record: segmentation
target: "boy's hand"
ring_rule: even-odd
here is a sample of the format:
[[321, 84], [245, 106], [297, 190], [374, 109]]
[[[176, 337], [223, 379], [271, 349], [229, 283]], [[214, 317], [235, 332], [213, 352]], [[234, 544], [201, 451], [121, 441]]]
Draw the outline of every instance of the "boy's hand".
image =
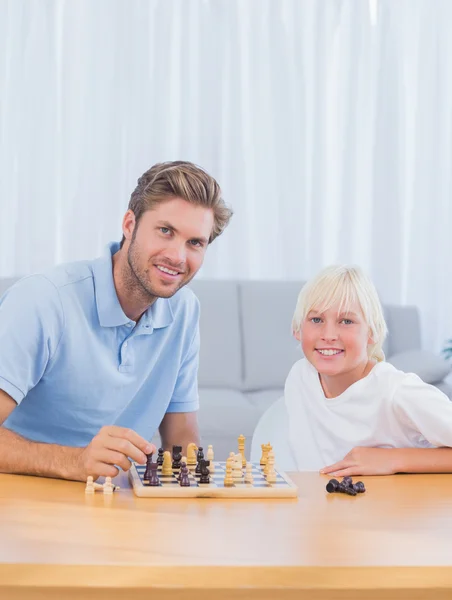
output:
[[320, 470], [320, 473], [338, 476], [371, 475], [389, 475], [398, 472], [395, 459], [398, 449], [384, 448], [360, 447], [354, 447], [342, 460]]
[[77, 479], [86, 480], [88, 475], [92, 475], [95, 481], [99, 476], [108, 476], [115, 477], [119, 471], [118, 467], [125, 471], [129, 469], [133, 460], [140, 464], [146, 464], [146, 454], [157, 451], [155, 446], [143, 438], [133, 430], [117, 426], [104, 426], [92, 440], [86, 448], [81, 449], [77, 462]]

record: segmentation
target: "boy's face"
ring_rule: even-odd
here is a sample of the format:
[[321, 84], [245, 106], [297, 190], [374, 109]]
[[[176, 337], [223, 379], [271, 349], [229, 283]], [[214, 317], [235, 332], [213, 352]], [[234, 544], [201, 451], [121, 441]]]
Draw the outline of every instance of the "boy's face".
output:
[[303, 353], [320, 374], [326, 376], [333, 376], [342, 375], [352, 371], [361, 365], [367, 364], [368, 358], [367, 348], [372, 341], [369, 335], [369, 328], [359, 307], [355, 305], [350, 307], [348, 312], [338, 313], [338, 307], [333, 307], [322, 313], [315, 310], [311, 310], [302, 324], [300, 336], [295, 336], [301, 341]]
[[132, 211], [127, 211], [123, 225], [123, 232], [127, 239], [126, 248], [129, 266], [141, 288], [151, 296], [168, 298], [175, 294], [179, 289], [189, 283], [202, 265], [209, 239], [213, 229], [214, 218], [212, 209], [190, 203], [180, 198], [174, 198], [158, 204], [143, 214], [137, 225]]

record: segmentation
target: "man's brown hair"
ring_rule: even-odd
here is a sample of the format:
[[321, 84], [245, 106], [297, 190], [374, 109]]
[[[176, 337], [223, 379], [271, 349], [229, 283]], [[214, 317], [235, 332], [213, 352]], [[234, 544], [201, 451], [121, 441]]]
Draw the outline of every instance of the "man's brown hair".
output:
[[[177, 197], [197, 205], [204, 206], [213, 210], [214, 218], [214, 224], [212, 233], [209, 239], [209, 244], [224, 231], [233, 213], [231, 209], [227, 207], [222, 197], [220, 188], [216, 180], [200, 167], [189, 162], [179, 161], [159, 163], [153, 166], [138, 179], [137, 186], [131, 196], [128, 209], [133, 211], [137, 225], [144, 212], [150, 209], [157, 204]], [[125, 240], [123, 236], [121, 243], [121, 248]]]

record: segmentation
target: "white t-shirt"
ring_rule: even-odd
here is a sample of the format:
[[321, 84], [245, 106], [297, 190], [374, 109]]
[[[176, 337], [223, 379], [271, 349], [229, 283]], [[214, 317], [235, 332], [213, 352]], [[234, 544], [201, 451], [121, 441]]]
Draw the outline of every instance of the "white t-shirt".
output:
[[[306, 359], [302, 359], [293, 366], [286, 380], [283, 406], [287, 414], [279, 421], [287, 431], [278, 431], [276, 446], [286, 446], [282, 438], [286, 438], [289, 447], [282, 451], [286, 458], [281, 457], [285, 463], [295, 463], [297, 470], [317, 470], [341, 460], [353, 448], [358, 446], [392, 448], [452, 446], [452, 402], [437, 388], [422, 381], [417, 375], [400, 371], [387, 362], [377, 363], [366, 377], [354, 383], [337, 398], [325, 398], [317, 370]], [[282, 466], [276, 455], [277, 464], [287, 469], [290, 465]]]

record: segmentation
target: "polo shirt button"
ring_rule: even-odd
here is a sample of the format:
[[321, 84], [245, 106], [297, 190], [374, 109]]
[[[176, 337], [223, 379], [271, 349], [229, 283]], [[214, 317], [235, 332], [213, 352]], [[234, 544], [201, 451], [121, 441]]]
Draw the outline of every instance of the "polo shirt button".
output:
[[127, 348], [128, 344], [128, 342], [125, 342], [124, 344], [124, 348]]

